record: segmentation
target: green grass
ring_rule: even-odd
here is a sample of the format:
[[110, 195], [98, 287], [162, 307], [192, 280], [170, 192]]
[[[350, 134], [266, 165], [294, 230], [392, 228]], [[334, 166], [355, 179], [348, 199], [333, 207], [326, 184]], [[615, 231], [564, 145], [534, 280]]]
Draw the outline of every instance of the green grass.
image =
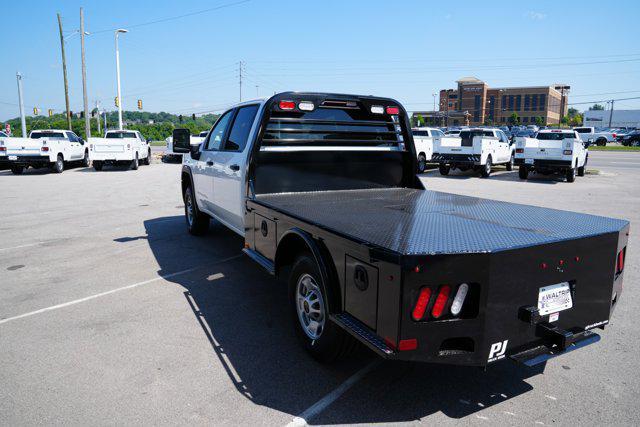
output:
[[619, 151], [640, 152], [640, 147], [632, 147], [616, 145], [614, 146], [599, 146], [591, 145], [593, 146], [589, 146], [589, 150], [592, 151]]

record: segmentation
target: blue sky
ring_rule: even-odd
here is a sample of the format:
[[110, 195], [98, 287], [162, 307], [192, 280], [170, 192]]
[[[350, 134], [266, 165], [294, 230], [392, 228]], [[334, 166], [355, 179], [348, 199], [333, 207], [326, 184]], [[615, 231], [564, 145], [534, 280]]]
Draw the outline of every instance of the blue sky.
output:
[[[7, 2], [3, 3], [2, 58], [0, 69], [0, 120], [18, 116], [15, 71], [24, 74], [25, 104], [30, 115], [33, 106], [61, 111], [65, 108], [56, 12], [61, 12], [65, 32], [72, 111], [81, 111], [82, 97], [79, 36], [72, 33], [79, 28], [79, 8], [84, 6], [86, 30], [93, 33], [86, 38], [89, 101], [92, 106], [99, 99], [107, 109], [113, 110], [116, 88], [113, 28], [123, 27], [131, 30], [120, 38], [123, 103], [125, 109], [135, 109], [137, 99], [143, 100], [145, 110], [187, 114], [221, 110], [239, 99], [238, 62], [244, 61], [243, 99], [272, 95], [274, 91], [307, 90], [382, 95], [398, 99], [409, 111], [433, 108], [433, 92], [454, 86], [458, 77], [475, 76], [494, 86], [546, 85], [561, 82], [572, 85], [570, 103], [640, 96], [640, 49], [637, 32], [640, 1], [588, 1], [484, 2], [460, 0], [455, 2], [404, 1], [271, 1], [255, 0], [146, 26], [142, 24], [238, 2], [234, 0], [200, 1], [42, 1]], [[640, 100], [616, 101], [616, 108], [640, 108]]]

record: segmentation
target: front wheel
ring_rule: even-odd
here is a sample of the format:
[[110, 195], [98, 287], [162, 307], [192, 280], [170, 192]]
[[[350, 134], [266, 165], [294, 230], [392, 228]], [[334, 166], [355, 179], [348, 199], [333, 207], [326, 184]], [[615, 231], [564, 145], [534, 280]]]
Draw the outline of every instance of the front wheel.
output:
[[14, 165], [16, 166], [11, 166], [11, 172], [15, 175], [19, 175], [23, 173], [24, 169], [24, 167], [19, 165]]
[[508, 164], [507, 162], [506, 169], [508, 171], [512, 171], [514, 167], [515, 159], [513, 154], [511, 154], [510, 160]]
[[61, 154], [60, 153], [57, 157], [56, 161], [52, 164], [52, 171], [56, 173], [62, 173], [64, 169], [64, 162], [63, 158]]
[[519, 169], [519, 178], [523, 180], [526, 180], [528, 177], [529, 171], [527, 167], [525, 166], [520, 166]]
[[185, 218], [189, 233], [193, 235], [200, 236], [207, 233], [209, 225], [209, 217], [205, 214], [199, 211], [196, 204], [191, 186], [188, 186], [185, 191], [184, 194]]
[[310, 255], [305, 254], [298, 257], [293, 266], [289, 278], [289, 294], [296, 333], [305, 349], [317, 360], [323, 362], [331, 362], [347, 354], [353, 347], [353, 341], [349, 335], [329, 319], [329, 303], [325, 285], [316, 262]]
[[424, 173], [426, 169], [426, 158], [424, 154], [420, 154], [418, 157], [418, 169], [419, 173]]
[[491, 173], [492, 169], [492, 161], [491, 156], [489, 156], [486, 161], [485, 165], [482, 167], [481, 172], [481, 176], [485, 178], [489, 177]]
[[440, 164], [439, 167], [439, 171], [441, 175], [445, 176], [449, 174], [450, 170], [450, 166], [445, 164]]
[[141, 163], [144, 165], [150, 165], [151, 154], [151, 150], [149, 149], [147, 153], [147, 157], [144, 159], [143, 159]]
[[85, 153], [82, 162], [82, 166], [84, 167], [88, 167], [91, 165], [91, 161], [90, 160], [88, 151], [85, 151]]
[[139, 167], [139, 160], [138, 155], [136, 152], [135, 157], [131, 162], [131, 169], [133, 170], [137, 170]]

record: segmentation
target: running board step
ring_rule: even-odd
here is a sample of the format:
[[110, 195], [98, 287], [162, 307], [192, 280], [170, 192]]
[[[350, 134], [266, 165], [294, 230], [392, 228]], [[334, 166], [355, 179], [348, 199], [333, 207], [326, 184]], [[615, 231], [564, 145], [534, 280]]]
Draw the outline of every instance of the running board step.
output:
[[275, 275], [275, 268], [274, 263], [267, 258], [262, 255], [254, 250], [247, 248], [243, 248], [243, 252], [267, 271], [270, 275]]
[[335, 315], [331, 315], [331, 319], [377, 353], [381, 354], [384, 357], [388, 357], [393, 355], [394, 351], [386, 344], [382, 338], [377, 335], [361, 322], [349, 314], [344, 312]]
[[571, 343], [567, 345], [566, 349], [562, 350], [557, 346], [550, 348], [544, 345], [539, 346], [510, 356], [512, 360], [530, 367], [545, 362], [550, 359], [597, 342], [600, 340], [600, 336], [593, 332], [588, 331], [574, 339]]

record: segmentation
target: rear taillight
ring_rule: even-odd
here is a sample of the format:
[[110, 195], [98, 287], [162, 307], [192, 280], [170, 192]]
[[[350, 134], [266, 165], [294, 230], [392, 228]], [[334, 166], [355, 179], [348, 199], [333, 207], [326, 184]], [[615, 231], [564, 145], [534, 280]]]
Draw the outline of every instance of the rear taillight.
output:
[[0, 146], [0, 152], [6, 152], [6, 147], [4, 146]]
[[457, 291], [450, 309], [451, 315], [455, 316], [459, 315], [461, 311], [466, 297], [469, 289], [469, 287], [465, 282], [459, 286]]
[[280, 101], [279, 104], [279, 108], [282, 110], [293, 110], [295, 107], [295, 102], [291, 101]]
[[395, 106], [390, 106], [386, 108], [386, 113], [390, 115], [398, 115], [399, 113], [399, 107]]
[[617, 257], [616, 268], [616, 274], [620, 274], [624, 270], [625, 254], [625, 249], [623, 249], [618, 253]]
[[564, 150], [563, 153], [563, 155], [572, 155], [572, 150]]
[[303, 101], [298, 104], [298, 108], [303, 111], [313, 111], [315, 107], [313, 103], [311, 102], [305, 101]]
[[427, 287], [423, 287], [420, 291], [417, 301], [412, 312], [412, 317], [415, 321], [419, 321], [423, 319], [424, 315], [430, 299], [431, 293], [431, 289]]
[[47, 152], [49, 151], [49, 147], [45, 146], [43, 146], [42, 148], [41, 146], [41, 151], [43, 152]]
[[413, 350], [417, 349], [417, 339], [405, 339], [399, 341], [398, 348], [399, 351], [406, 351]]
[[515, 151], [515, 152], [520, 154], [524, 153], [524, 149], [522, 148], [517, 148]]
[[382, 106], [371, 106], [371, 113], [376, 114], [383, 114], [384, 112], [384, 107]]
[[446, 307], [450, 292], [451, 289], [449, 285], [444, 285], [440, 287], [440, 288], [431, 312], [432, 317], [436, 318], [440, 318], [443, 314]]

